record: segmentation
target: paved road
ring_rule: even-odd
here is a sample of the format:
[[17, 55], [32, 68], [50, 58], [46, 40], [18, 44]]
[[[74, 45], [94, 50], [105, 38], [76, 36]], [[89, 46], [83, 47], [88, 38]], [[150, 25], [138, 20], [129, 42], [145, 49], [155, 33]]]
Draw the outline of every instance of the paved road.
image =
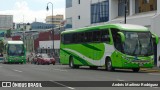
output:
[[0, 64], [0, 80], [3, 81], [51, 81], [58, 85], [62, 86], [64, 87], [46, 88], [0, 88], [0, 90], [22, 90], [29, 90], [27, 89], [34, 90], [76, 90], [107, 90], [105, 89], [113, 90], [118, 89], [129, 90], [127, 89], [136, 90], [159, 90], [160, 88], [151, 88], [153, 87], [145, 88], [141, 88], [143, 87], [138, 88], [128, 87], [123, 88], [117, 87], [119, 88], [107, 87], [108, 88], [100, 87], [86, 87], [88, 88], [80, 87], [72, 87], [65, 85], [64, 84], [55, 82], [56, 81], [127, 81], [160, 81], [160, 73], [158, 72], [150, 72], [152, 71], [146, 72], [148, 71], [143, 72], [133, 73], [132, 71], [128, 70], [118, 70], [115, 72], [110, 72], [103, 70], [105, 69], [100, 68], [97, 70], [91, 70], [87, 67], [83, 67], [79, 69], [71, 69], [67, 66], [69, 65], [39, 65], [23, 64], [25, 65], [17, 64]]

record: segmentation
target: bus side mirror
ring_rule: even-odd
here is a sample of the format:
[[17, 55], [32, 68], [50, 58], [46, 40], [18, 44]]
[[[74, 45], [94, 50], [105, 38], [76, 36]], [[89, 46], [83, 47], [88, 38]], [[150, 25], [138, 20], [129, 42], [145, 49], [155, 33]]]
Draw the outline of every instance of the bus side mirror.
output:
[[118, 32], [118, 33], [120, 36], [122, 42], [125, 42], [125, 36], [122, 32]]
[[157, 45], [159, 42], [159, 38], [156, 34], [152, 34], [152, 38], [154, 38]]

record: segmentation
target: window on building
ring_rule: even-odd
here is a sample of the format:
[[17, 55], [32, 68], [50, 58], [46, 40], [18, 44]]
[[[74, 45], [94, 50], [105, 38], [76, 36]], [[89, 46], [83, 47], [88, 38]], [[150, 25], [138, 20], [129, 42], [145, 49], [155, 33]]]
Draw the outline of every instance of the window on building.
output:
[[106, 0], [104, 1], [92, 4], [91, 5], [91, 23], [93, 24], [94, 23], [107, 22], [109, 19], [109, 0]]
[[157, 10], [157, 0], [135, 0], [135, 12], [138, 13], [144, 12], [153, 11]]
[[145, 4], [149, 3], [150, 0], [143, 0], [144, 5]]
[[[118, 0], [118, 16], [124, 16], [125, 15], [125, 0]], [[127, 8], [127, 13], [126, 14], [129, 15], [129, 0], [126, 0], [126, 8], [127, 6], [126, 10]]]
[[66, 8], [72, 7], [72, 0], [66, 0]]
[[79, 21], [80, 19], [80, 14], [78, 17]]
[[80, 0], [78, 0], [78, 4], [80, 4]]
[[67, 18], [66, 20], [66, 24], [65, 28], [68, 28], [66, 29], [71, 28], [72, 28], [72, 18]]

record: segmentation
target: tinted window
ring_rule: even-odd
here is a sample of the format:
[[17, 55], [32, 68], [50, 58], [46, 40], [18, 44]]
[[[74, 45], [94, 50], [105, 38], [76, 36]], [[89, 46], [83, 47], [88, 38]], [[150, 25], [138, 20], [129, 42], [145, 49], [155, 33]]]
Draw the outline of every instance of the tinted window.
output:
[[93, 40], [94, 42], [98, 42], [101, 41], [101, 32], [99, 31], [94, 31], [93, 34]]
[[64, 36], [64, 43], [67, 44], [71, 43], [72, 41], [72, 34], [67, 34], [65, 35]]
[[115, 48], [120, 51], [122, 52], [123, 48], [122, 50], [122, 44], [120, 35], [118, 34], [119, 30], [117, 29], [111, 29], [112, 34]]
[[93, 39], [92, 35], [93, 36], [92, 32], [86, 32], [85, 35], [85, 42], [92, 42], [92, 37]]
[[110, 42], [109, 30], [102, 30], [101, 41], [104, 42]]

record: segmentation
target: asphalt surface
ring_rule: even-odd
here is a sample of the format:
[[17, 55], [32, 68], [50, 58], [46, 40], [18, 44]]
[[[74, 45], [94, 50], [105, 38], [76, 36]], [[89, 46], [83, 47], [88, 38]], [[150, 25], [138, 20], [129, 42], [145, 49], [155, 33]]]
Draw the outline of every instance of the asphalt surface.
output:
[[110, 72], [106, 71], [102, 68], [100, 68], [96, 70], [92, 70], [87, 67], [82, 67], [79, 69], [72, 69], [67, 66], [69, 65], [43, 65], [21, 64], [0, 64], [0, 81], [49, 81], [54, 83], [55, 84], [61, 86], [59, 87], [53, 87], [33, 88], [2, 88], [1, 86], [0, 90], [118, 90], [116, 89], [123, 90], [129, 90], [127, 89], [134, 90], [160, 90], [160, 87], [75, 87], [67, 86], [67, 84], [61, 83], [56, 82], [59, 81], [123, 81], [127, 82], [134, 81], [160, 81], [160, 72], [158, 71], [151, 71], [143, 70], [137, 73], [135, 73], [130, 70], [117, 70], [114, 72]]

